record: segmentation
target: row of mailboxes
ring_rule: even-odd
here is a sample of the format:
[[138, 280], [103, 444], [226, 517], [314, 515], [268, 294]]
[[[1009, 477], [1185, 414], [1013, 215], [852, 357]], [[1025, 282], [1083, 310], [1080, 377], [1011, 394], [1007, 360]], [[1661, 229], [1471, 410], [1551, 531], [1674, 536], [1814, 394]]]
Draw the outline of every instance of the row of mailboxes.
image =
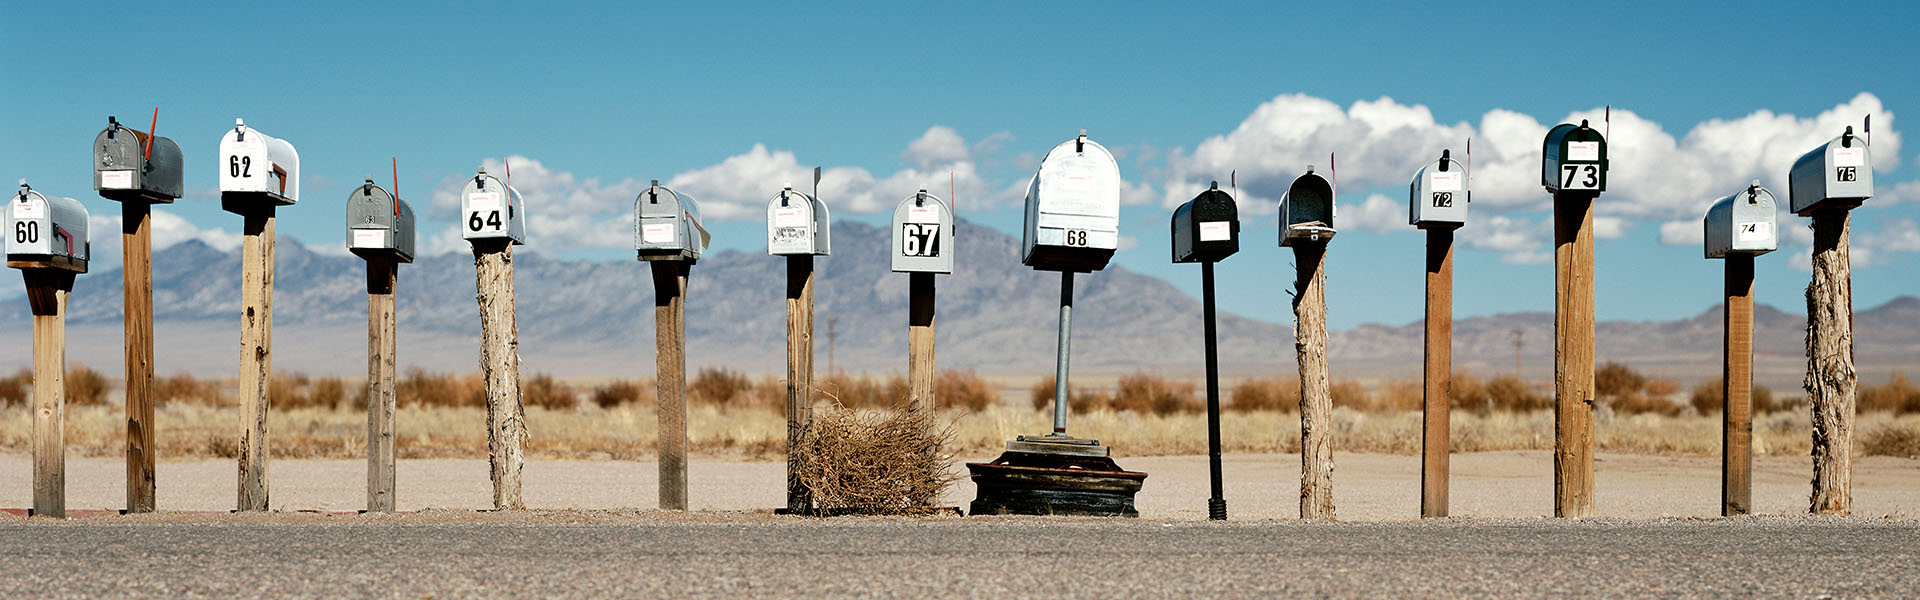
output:
[[366, 259], [387, 258], [402, 263], [411, 263], [416, 255], [417, 225], [413, 210], [410, 205], [376, 184], [368, 177], [363, 185], [351, 191], [347, 200], [347, 245], [351, 252]]
[[33, 189], [23, 179], [18, 192], [6, 203], [5, 218], [6, 235], [5, 246], [8, 260], [50, 263], [49, 267], [85, 272], [90, 253], [89, 213], [79, 201], [71, 198], [46, 195]]
[[1854, 135], [1853, 128], [1849, 125], [1841, 135], [1798, 158], [1789, 172], [1789, 186], [1791, 209], [1796, 215], [1809, 216], [1815, 209], [1831, 207], [1850, 208], [1857, 206], [1872, 195], [1873, 189], [1870, 155], [1867, 140]]
[[1600, 131], [1592, 129], [1585, 119], [1579, 125], [1561, 124], [1550, 129], [1544, 141], [1542, 182], [1549, 193], [1574, 192], [1590, 192], [1595, 194], [1605, 191], [1607, 172], [1610, 165], [1605, 138]]
[[638, 261], [697, 261], [710, 241], [710, 235], [702, 225], [697, 203], [692, 196], [676, 192], [660, 185], [658, 180], [653, 180], [648, 188], [640, 193], [635, 202], [635, 245]]
[[109, 115], [109, 125], [96, 136], [94, 144], [94, 189], [107, 199], [118, 201], [142, 201], [150, 203], [169, 203], [183, 195], [183, 157], [179, 146], [169, 138], [151, 135], [127, 127]]
[[1334, 187], [1330, 181], [1314, 172], [1314, 168], [1309, 166], [1307, 172], [1294, 180], [1282, 196], [1279, 207], [1280, 246], [1290, 246], [1303, 242], [1323, 242], [1331, 239], [1336, 233], [1335, 224], [1336, 208]]
[[525, 241], [525, 211], [521, 196], [513, 187], [491, 175], [483, 167], [464, 183], [461, 194], [460, 226], [464, 240], [508, 239], [515, 245], [523, 245]]
[[1042, 270], [1088, 272], [1104, 269], [1118, 247], [1119, 193], [1121, 182], [1116, 161], [1108, 150], [1087, 138], [1084, 132], [1075, 138], [1057, 145], [1043, 159], [1035, 176], [1031, 179], [1026, 196], [1021, 256], [1023, 264]]
[[236, 119], [234, 127], [225, 133], [219, 145], [220, 157], [218, 184], [224, 210], [242, 215], [257, 209], [295, 204], [299, 196], [299, 155], [291, 143], [247, 127], [242, 119]]
[[777, 256], [814, 255], [830, 255], [830, 222], [828, 207], [815, 197], [796, 190], [789, 183], [769, 201], [767, 213], [768, 253]]
[[1416, 172], [1409, 186], [1409, 223], [1421, 229], [1437, 227], [1456, 228], [1463, 226], [1467, 219], [1470, 200], [1470, 181], [1461, 163], [1451, 158], [1449, 150], [1443, 150], [1440, 159], [1424, 166]]
[[1238, 251], [1240, 224], [1237, 217], [1237, 207], [1234, 197], [1218, 188], [1216, 181], [1208, 189], [1177, 208], [1171, 218], [1172, 252], [1172, 263], [1214, 262], [1227, 258]]
[[1710, 207], [1703, 220], [1705, 258], [1721, 258], [1735, 254], [1762, 254], [1776, 250], [1778, 246], [1777, 212], [1775, 198], [1755, 180], [1744, 190], [1716, 201]]

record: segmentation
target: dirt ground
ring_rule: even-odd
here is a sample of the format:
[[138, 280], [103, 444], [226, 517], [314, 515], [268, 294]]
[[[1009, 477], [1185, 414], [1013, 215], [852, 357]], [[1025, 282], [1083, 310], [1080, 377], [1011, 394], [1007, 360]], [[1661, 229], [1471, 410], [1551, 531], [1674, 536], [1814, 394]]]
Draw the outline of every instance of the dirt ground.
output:
[[[1719, 459], [1602, 454], [1596, 466], [1596, 516], [1639, 519], [1718, 516]], [[1517, 518], [1551, 516], [1552, 467], [1549, 451], [1511, 451], [1459, 454], [1452, 457], [1451, 514], [1456, 517]], [[650, 461], [533, 461], [526, 465], [524, 495], [529, 509], [627, 510], [657, 508], [656, 465]], [[1418, 519], [1419, 457], [1369, 454], [1336, 455], [1334, 482], [1338, 517], [1351, 522]], [[270, 464], [271, 505], [277, 510], [354, 511], [365, 506], [365, 462], [360, 460], [278, 460]], [[1239, 454], [1224, 457], [1225, 492], [1231, 520], [1297, 518], [1298, 454]], [[731, 462], [695, 459], [689, 468], [691, 507], [697, 511], [748, 511], [783, 506], [783, 462]], [[398, 504], [402, 511], [488, 508], [491, 496], [485, 459], [466, 460], [402, 460], [398, 466]], [[1208, 491], [1205, 456], [1118, 457], [1121, 467], [1150, 474], [1136, 501], [1143, 519], [1204, 520]], [[1868, 456], [1855, 462], [1854, 478], [1855, 516], [1920, 519], [1920, 460]], [[235, 505], [237, 473], [233, 460], [162, 462], [158, 467], [158, 503], [162, 511], [228, 511]], [[1804, 514], [1809, 490], [1810, 460], [1803, 457], [1756, 457], [1753, 501], [1756, 514]], [[68, 510], [117, 509], [124, 505], [123, 461], [75, 456], [67, 460]], [[23, 454], [0, 454], [0, 509], [31, 507], [31, 460]], [[964, 508], [975, 492], [971, 484], [962, 480], [947, 495], [947, 504]]]

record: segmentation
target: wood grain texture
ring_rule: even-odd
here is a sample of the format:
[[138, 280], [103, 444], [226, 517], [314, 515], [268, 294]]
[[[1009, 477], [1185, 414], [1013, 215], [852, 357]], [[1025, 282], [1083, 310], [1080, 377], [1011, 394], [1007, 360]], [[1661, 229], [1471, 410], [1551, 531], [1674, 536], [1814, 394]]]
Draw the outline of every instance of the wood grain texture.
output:
[[493, 501], [495, 510], [524, 509], [522, 490], [522, 473], [524, 465], [524, 445], [528, 436], [520, 381], [514, 284], [511, 241], [503, 239], [472, 240], [476, 269], [476, 288], [481, 320], [481, 368], [486, 387], [490, 476], [493, 487]]
[[656, 358], [658, 449], [658, 500], [660, 509], [685, 510], [688, 505], [687, 457], [688, 445], [685, 362], [685, 296], [691, 264], [680, 261], [656, 261], [650, 263], [655, 290]]
[[935, 273], [910, 273], [909, 346], [909, 409], [923, 421], [923, 425], [930, 427], [932, 415], [939, 410], [935, 390], [936, 369], [935, 360]]
[[1420, 516], [1432, 518], [1447, 517], [1449, 512], [1451, 364], [1453, 255], [1454, 230], [1446, 227], [1427, 228], [1425, 291], [1422, 427], [1423, 432]]
[[261, 207], [245, 215], [242, 263], [242, 311], [240, 372], [241, 426], [238, 454], [238, 511], [264, 511], [269, 509], [268, 466], [269, 457], [268, 416], [270, 405], [273, 289], [274, 281], [274, 250], [276, 219], [273, 207]]
[[1594, 363], [1594, 254], [1591, 205], [1596, 195], [1589, 193], [1559, 193], [1554, 198], [1556, 307], [1555, 314], [1555, 388], [1556, 392], [1554, 513], [1556, 517], [1587, 517], [1593, 512], [1594, 425], [1593, 416], [1595, 394]]
[[33, 514], [65, 518], [64, 378], [66, 373], [64, 320], [75, 273], [49, 269], [30, 269], [22, 272], [32, 310], [33, 393], [32, 442], [33, 464]]
[[1734, 254], [1725, 257], [1725, 299], [1724, 314], [1722, 504], [1722, 516], [1747, 515], [1751, 510], [1752, 432], [1751, 388], [1752, 383], [1754, 256], [1749, 254]]
[[124, 200], [122, 229], [124, 318], [126, 448], [125, 452], [127, 511], [131, 513], [154, 512], [156, 503], [154, 408], [151, 393], [154, 368], [152, 284], [151, 277], [151, 205], [144, 201]]
[[787, 256], [787, 288], [786, 299], [787, 325], [787, 476], [786, 487], [787, 509], [796, 514], [808, 512], [812, 507], [811, 497], [800, 479], [796, 451], [809, 424], [813, 397], [812, 390], [814, 263], [812, 255]]
[[1814, 210], [1813, 215], [1812, 277], [1806, 292], [1808, 318], [1806, 344], [1808, 363], [1804, 386], [1811, 399], [1813, 472], [1810, 513], [1845, 515], [1851, 512], [1851, 464], [1858, 375], [1854, 370], [1850, 259], [1850, 213], [1841, 207]]
[[1301, 389], [1300, 404], [1302, 463], [1300, 491], [1300, 515], [1302, 519], [1334, 519], [1332, 435], [1333, 429], [1327, 344], [1324, 261], [1326, 242], [1301, 242], [1294, 244], [1297, 268], [1296, 293], [1293, 306], [1296, 318], [1295, 343]]
[[395, 454], [396, 419], [397, 321], [395, 290], [397, 283], [397, 264], [389, 258], [374, 258], [367, 261], [367, 287], [369, 308], [368, 337], [367, 412], [368, 419], [367, 458], [367, 511], [372, 512], [391, 512], [395, 510], [396, 473]]

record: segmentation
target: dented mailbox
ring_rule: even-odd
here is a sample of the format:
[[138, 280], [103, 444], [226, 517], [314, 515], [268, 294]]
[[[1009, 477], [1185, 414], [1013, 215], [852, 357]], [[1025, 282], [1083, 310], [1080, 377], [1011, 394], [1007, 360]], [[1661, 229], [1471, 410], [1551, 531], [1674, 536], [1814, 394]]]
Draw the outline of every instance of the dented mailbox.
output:
[[93, 146], [94, 158], [94, 188], [105, 198], [118, 201], [132, 200], [153, 203], [169, 203], [183, 195], [183, 160], [180, 148], [175, 142], [165, 136], [154, 136], [128, 128], [110, 116], [108, 126], [97, 136]]
[[1789, 184], [1791, 211], [1797, 215], [1808, 216], [1816, 209], [1831, 207], [1849, 209], [1860, 205], [1873, 194], [1873, 175], [1867, 139], [1854, 135], [1852, 127], [1848, 126], [1841, 136], [1835, 138], [1797, 159], [1789, 172]]
[[88, 211], [79, 201], [69, 198], [45, 195], [33, 189], [23, 179], [19, 191], [7, 201], [5, 210], [6, 252], [9, 261], [40, 263], [34, 266], [86, 272], [89, 253]]
[[350, 251], [364, 259], [387, 258], [400, 263], [412, 263], [415, 256], [416, 242], [416, 222], [413, 209], [403, 200], [395, 197], [387, 190], [374, 183], [369, 176], [362, 186], [351, 191], [347, 200], [347, 243]]
[[1452, 159], [1448, 150], [1443, 150], [1440, 159], [1421, 168], [1410, 181], [1409, 210], [1410, 223], [1423, 230], [1431, 227], [1458, 228], [1464, 225], [1467, 219], [1470, 200], [1470, 182], [1461, 163]]
[[525, 213], [521, 195], [507, 183], [487, 173], [484, 168], [480, 168], [473, 177], [466, 180], [461, 193], [461, 218], [462, 237], [467, 240], [510, 239], [514, 245], [524, 245], [526, 236]]
[[1776, 250], [1778, 246], [1777, 209], [1775, 198], [1755, 180], [1749, 187], [1742, 191], [1716, 201], [1703, 217], [1705, 258], [1723, 258], [1733, 254], [1759, 255]]
[[1120, 175], [1116, 163], [1109, 150], [1087, 138], [1083, 131], [1077, 138], [1060, 143], [1047, 154], [1029, 185], [1025, 201], [1025, 216], [1022, 241], [1022, 263], [1037, 269], [1073, 272], [1089, 272], [1105, 269], [1118, 245]]
[[1218, 189], [1216, 181], [1208, 189], [1176, 209], [1171, 220], [1172, 248], [1172, 262], [1177, 263], [1216, 262], [1235, 254], [1239, 248], [1238, 234], [1240, 227], [1235, 199], [1228, 193]]
[[241, 214], [260, 209], [267, 209], [296, 203], [299, 196], [299, 155], [290, 143], [249, 128], [242, 119], [236, 119], [235, 126], [224, 134], [219, 146], [219, 186], [223, 210]]
[[1334, 220], [1336, 215], [1334, 187], [1330, 181], [1314, 172], [1313, 166], [1309, 166], [1307, 172], [1293, 181], [1288, 190], [1281, 198], [1279, 206], [1280, 246], [1285, 247], [1301, 242], [1328, 242], [1336, 233]]
[[697, 203], [693, 197], [673, 191], [660, 185], [658, 180], [653, 180], [650, 186], [639, 194], [635, 202], [636, 220], [635, 241], [638, 261], [697, 261], [710, 241], [710, 236], [702, 224]]
[[770, 200], [767, 211], [768, 250], [770, 255], [830, 255], [830, 222], [828, 207], [815, 197], [795, 190], [788, 184]]
[[1542, 182], [1549, 193], [1572, 192], [1591, 192], [1596, 194], [1605, 191], [1607, 174], [1610, 165], [1606, 141], [1600, 131], [1592, 129], [1585, 119], [1578, 126], [1563, 123], [1551, 129], [1544, 140]]
[[947, 274], [952, 272], [954, 264], [953, 234], [954, 220], [950, 207], [940, 198], [922, 189], [898, 203], [892, 219], [892, 237], [891, 270], [895, 272], [921, 272]]

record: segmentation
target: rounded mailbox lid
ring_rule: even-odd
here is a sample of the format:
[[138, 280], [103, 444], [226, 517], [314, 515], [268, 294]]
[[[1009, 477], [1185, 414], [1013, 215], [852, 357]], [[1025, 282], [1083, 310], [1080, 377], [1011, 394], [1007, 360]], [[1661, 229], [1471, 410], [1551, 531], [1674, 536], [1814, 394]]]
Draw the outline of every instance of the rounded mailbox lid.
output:
[[952, 238], [954, 221], [951, 211], [946, 202], [922, 188], [897, 204], [891, 222], [891, 269], [896, 272], [952, 273], [954, 251]]
[[1598, 130], [1591, 128], [1588, 121], [1582, 120], [1579, 125], [1563, 123], [1550, 129], [1543, 142], [1542, 163], [1542, 184], [1549, 192], [1578, 191], [1598, 193], [1606, 189], [1606, 177], [1609, 166], [1608, 147], [1603, 134]]
[[796, 190], [788, 185], [770, 197], [767, 212], [768, 249], [770, 255], [828, 255], [829, 248], [826, 243], [828, 220], [825, 205], [807, 193]]

